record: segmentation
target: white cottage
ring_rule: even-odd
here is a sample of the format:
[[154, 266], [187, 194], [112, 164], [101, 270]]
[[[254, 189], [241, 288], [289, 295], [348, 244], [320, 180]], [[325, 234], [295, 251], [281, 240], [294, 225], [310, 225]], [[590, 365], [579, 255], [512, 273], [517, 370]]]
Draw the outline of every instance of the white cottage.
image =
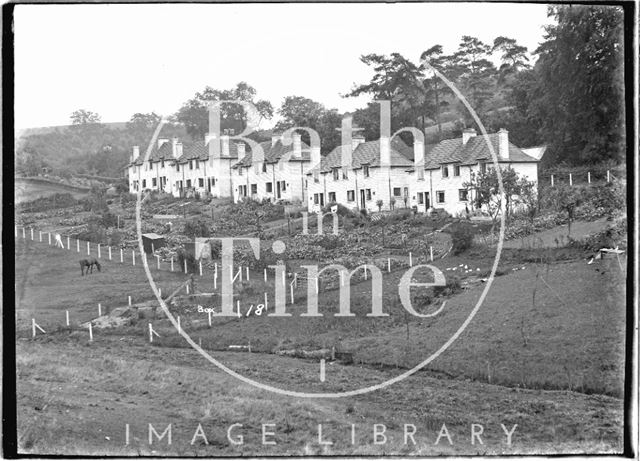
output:
[[[471, 195], [474, 191], [469, 191], [462, 184], [471, 181], [471, 174], [483, 171], [494, 166], [488, 143], [493, 146], [500, 168], [513, 168], [519, 176], [525, 176], [531, 181], [537, 182], [539, 159], [527, 154], [521, 149], [509, 142], [507, 131], [501, 128], [500, 132], [478, 137], [474, 129], [465, 129], [460, 138], [444, 140], [437, 144], [426, 147], [423, 168], [414, 167], [409, 170], [411, 177], [411, 205], [417, 207], [418, 211], [423, 212], [435, 209], [442, 209], [454, 216], [472, 210]], [[420, 159], [416, 158], [416, 166]]]

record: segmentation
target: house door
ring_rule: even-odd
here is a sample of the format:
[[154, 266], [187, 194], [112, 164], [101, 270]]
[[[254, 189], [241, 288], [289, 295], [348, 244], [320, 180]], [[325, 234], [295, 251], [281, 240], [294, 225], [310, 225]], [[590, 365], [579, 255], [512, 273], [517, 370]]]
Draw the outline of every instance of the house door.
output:
[[425, 211], [427, 211], [430, 207], [430, 201], [429, 192], [424, 192], [424, 199]]
[[319, 198], [320, 206], [323, 207], [324, 207], [324, 194], [322, 193], [319, 194]]
[[281, 183], [282, 182], [278, 181], [276, 183], [276, 198], [279, 199], [281, 198]]
[[366, 190], [362, 189], [360, 191], [360, 198], [361, 204], [360, 208], [362, 209], [366, 209], [365, 191]]

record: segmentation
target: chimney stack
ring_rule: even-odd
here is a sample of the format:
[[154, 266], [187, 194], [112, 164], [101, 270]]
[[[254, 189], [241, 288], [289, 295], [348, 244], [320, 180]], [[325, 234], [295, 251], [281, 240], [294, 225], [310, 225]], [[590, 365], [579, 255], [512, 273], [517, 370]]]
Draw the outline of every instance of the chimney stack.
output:
[[467, 128], [463, 130], [462, 135], [462, 144], [466, 146], [466, 144], [470, 138], [475, 137], [477, 134], [475, 129], [473, 128]]
[[390, 150], [390, 138], [386, 136], [381, 136], [379, 143], [380, 143], [380, 167], [386, 167], [390, 166], [391, 162], [390, 155], [391, 157]]
[[132, 159], [131, 157], [132, 162], [137, 160], [140, 154], [139, 146], [133, 146], [132, 155]]
[[414, 140], [414, 144], [413, 148], [414, 152], [414, 164], [416, 171], [420, 168], [424, 170], [425, 160], [425, 154], [424, 143], [419, 140]]
[[169, 139], [165, 138], [158, 138], [157, 143], [157, 147], [158, 149], [163, 145], [168, 142], [169, 142]]
[[321, 155], [320, 146], [314, 147], [312, 146], [310, 150], [310, 154], [311, 166], [312, 168], [320, 165], [321, 161]]
[[174, 136], [171, 141], [172, 145], [172, 155], [174, 158], [178, 158], [180, 156], [178, 155], [177, 154], [177, 150], [178, 138]]
[[180, 142], [176, 142], [176, 143], [174, 146], [173, 154], [174, 158], [178, 159], [179, 158], [183, 155], [183, 144]]
[[357, 146], [365, 142], [365, 137], [359, 134], [357, 134], [352, 137], [352, 153], [357, 147]]
[[245, 153], [246, 153], [245, 149], [246, 147], [244, 143], [242, 142], [237, 142], [236, 145], [238, 155], [238, 159], [241, 160], [245, 157]]
[[221, 156], [224, 157], [229, 157], [230, 153], [229, 152], [229, 136], [227, 135], [222, 135], [221, 138]]
[[292, 137], [293, 141], [293, 157], [298, 158], [300, 158], [302, 154], [302, 150], [301, 135], [297, 133], [293, 133]]
[[509, 154], [509, 150], [508, 131], [502, 128], [498, 132], [498, 156], [504, 159], [508, 159], [510, 158]]

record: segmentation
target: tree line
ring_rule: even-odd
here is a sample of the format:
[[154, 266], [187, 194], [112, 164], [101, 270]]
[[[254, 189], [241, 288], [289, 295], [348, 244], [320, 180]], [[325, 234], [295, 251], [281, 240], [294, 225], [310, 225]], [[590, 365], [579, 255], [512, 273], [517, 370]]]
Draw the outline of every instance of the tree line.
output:
[[[500, 36], [488, 44], [473, 36], [462, 36], [458, 48], [447, 53], [440, 44], [428, 45], [415, 62], [399, 53], [383, 54], [371, 53], [361, 56], [360, 61], [372, 70], [372, 78], [347, 90], [341, 95], [348, 98], [367, 94], [371, 99], [367, 106], [353, 111], [353, 119], [368, 140], [379, 138], [380, 108], [376, 100], [391, 100], [391, 131], [407, 126], [423, 129], [428, 144], [456, 136], [466, 127], [475, 127], [470, 114], [434, 70], [446, 77], [461, 91], [490, 133], [506, 127], [513, 143], [519, 146], [548, 145], [544, 163], [548, 166], [560, 164], [576, 165], [624, 161], [625, 137], [623, 46], [623, 12], [618, 6], [555, 5], [548, 8], [548, 17], [552, 20], [538, 48], [530, 51], [512, 38]], [[126, 165], [132, 144], [145, 145], [160, 117], [156, 114], [135, 113], [123, 129], [113, 129], [101, 124], [99, 114], [79, 109], [71, 115], [71, 127], [46, 134], [27, 136], [19, 150], [16, 163], [19, 169], [37, 169], [38, 161], [59, 167], [72, 166], [81, 172], [115, 176]], [[278, 114], [279, 120], [272, 131], [282, 131], [297, 125], [312, 128], [320, 134], [324, 154], [339, 145], [342, 113], [304, 96], [286, 96], [277, 109], [268, 101], [258, 98], [256, 89], [245, 81], [227, 89], [204, 88], [187, 101], [170, 118], [164, 133], [201, 140], [208, 131], [208, 104], [212, 101], [237, 100], [251, 102], [258, 111], [249, 115], [240, 105], [221, 104], [222, 128], [239, 133], [249, 122], [254, 126]], [[251, 137], [258, 142], [269, 139], [270, 131], [256, 131]]]

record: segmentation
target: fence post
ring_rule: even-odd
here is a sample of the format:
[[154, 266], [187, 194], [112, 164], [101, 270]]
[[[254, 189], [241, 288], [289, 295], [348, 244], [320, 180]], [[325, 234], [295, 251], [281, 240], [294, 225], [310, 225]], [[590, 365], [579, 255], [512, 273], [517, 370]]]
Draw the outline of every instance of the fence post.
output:
[[120, 252], [120, 262], [123, 263], [123, 250], [121, 247]]
[[248, 267], [247, 265], [246, 270], [246, 280], [249, 281], [250, 279], [249, 265]]
[[430, 261], [433, 262], [433, 248], [434, 247], [430, 246]]
[[267, 270], [265, 267], [264, 272], [264, 281], [267, 282]]
[[33, 242], [34, 238], [34, 231], [32, 227], [30, 230], [31, 239]]
[[388, 272], [391, 272], [391, 265], [390, 258], [388, 258]]
[[160, 270], [160, 256], [156, 255], [155, 254], [157, 261], [157, 269]]
[[98, 258], [101, 258], [101, 245], [99, 242], [98, 247]]
[[132, 262], [135, 267], [135, 249], [132, 249]]
[[265, 292], [264, 297], [264, 303], [265, 311], [267, 311], [268, 305], [268, 296], [267, 292]]
[[170, 269], [172, 273], [174, 270], [174, 260], [172, 255], [171, 260], [171, 269]]
[[588, 183], [590, 184], [591, 182], [591, 175], [589, 171], [587, 174]]
[[187, 259], [185, 255], [184, 262], [184, 273], [187, 274], [188, 272], [187, 263]]
[[70, 250], [70, 238], [71, 237], [67, 236], [67, 249]]
[[[39, 241], [42, 242], [42, 231], [39, 231]], [[23, 238], [24, 236], [24, 228], [23, 230]]]
[[554, 176], [552, 173], [551, 178], [551, 185], [553, 188], [554, 184]]
[[77, 251], [79, 254], [80, 250], [80, 246], [79, 239], [76, 239], [77, 247]]
[[200, 259], [199, 264], [199, 275], [202, 276], [203, 274], [202, 266], [202, 262]]
[[91, 242], [87, 241], [87, 253], [89, 256], [90, 252], [90, 243]]
[[69, 312], [68, 310], [64, 311], [66, 312], [66, 325], [67, 327], [70, 326]]
[[210, 310], [206, 313], [208, 313], [208, 322], [210, 328], [212, 325], [212, 319], [211, 312]]
[[607, 183], [610, 182], [610, 170], [607, 170]]
[[290, 300], [291, 304], [294, 304], [294, 289], [293, 285], [290, 285]]
[[130, 295], [128, 297], [128, 305], [131, 306], [132, 306], [132, 299]]
[[573, 183], [572, 178], [572, 173], [569, 173], [569, 183], [571, 187]]
[[88, 327], [89, 331], [89, 335], [90, 339], [89, 339], [92, 343], [93, 339], [92, 326], [91, 322], [89, 322]]
[[48, 236], [48, 244], [51, 245], [51, 234], [49, 231]]
[[100, 318], [102, 315], [101, 303], [98, 303], [98, 312]]
[[109, 260], [112, 260], [112, 253], [110, 245], [108, 248], [108, 254]]
[[368, 277], [367, 268], [367, 264], [364, 264], [364, 280], [366, 281]]
[[409, 256], [409, 264], [411, 268], [413, 264], [411, 263], [413, 263], [412, 258], [412, 254], [410, 251]]

